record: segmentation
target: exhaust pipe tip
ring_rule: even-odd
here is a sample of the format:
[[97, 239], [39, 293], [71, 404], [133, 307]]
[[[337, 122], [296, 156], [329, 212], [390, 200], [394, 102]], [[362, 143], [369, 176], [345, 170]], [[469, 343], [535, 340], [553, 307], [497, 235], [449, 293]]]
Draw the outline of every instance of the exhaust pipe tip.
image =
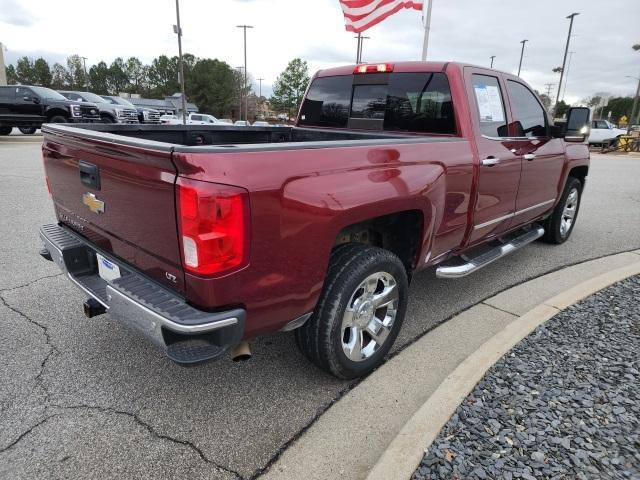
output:
[[252, 356], [252, 355], [248, 341], [242, 341], [236, 346], [232, 352], [232, 359], [234, 362], [245, 361], [249, 360]]

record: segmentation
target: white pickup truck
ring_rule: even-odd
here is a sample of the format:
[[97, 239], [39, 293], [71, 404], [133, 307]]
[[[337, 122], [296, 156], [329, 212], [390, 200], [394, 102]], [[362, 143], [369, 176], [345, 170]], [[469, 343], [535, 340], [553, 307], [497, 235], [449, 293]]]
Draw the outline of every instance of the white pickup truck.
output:
[[[207, 114], [190, 113], [187, 117], [186, 123], [192, 125], [210, 125], [219, 124], [225, 122], [220, 122], [217, 118], [211, 115]], [[166, 124], [182, 124], [183, 122], [182, 115], [179, 114], [175, 115], [163, 115], [160, 119], [161, 123]]]
[[616, 126], [605, 120], [593, 120], [591, 123], [591, 129], [588, 141], [590, 145], [595, 144], [601, 144], [609, 140], [612, 140], [627, 133], [626, 129], [617, 128]]

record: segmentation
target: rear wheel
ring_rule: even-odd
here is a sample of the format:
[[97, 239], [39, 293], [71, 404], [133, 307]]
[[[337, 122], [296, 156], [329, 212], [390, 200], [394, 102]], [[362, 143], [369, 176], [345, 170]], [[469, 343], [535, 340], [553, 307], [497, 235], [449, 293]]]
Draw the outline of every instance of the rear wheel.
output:
[[9, 135], [12, 131], [13, 127], [7, 126], [3, 126], [1, 127], [0, 128], [0, 135], [5, 136], [5, 135]]
[[408, 281], [405, 269], [400, 259], [391, 252], [378, 248], [355, 244], [348, 244], [336, 248], [332, 254], [325, 284], [317, 306], [311, 318], [295, 332], [299, 348], [313, 363], [339, 378], [350, 379], [365, 375], [381, 364], [384, 357], [389, 351], [399, 332], [404, 318], [407, 302]]
[[37, 129], [34, 127], [19, 127], [19, 131], [24, 134], [26, 135], [30, 135], [35, 133]]
[[582, 183], [577, 178], [569, 177], [562, 195], [551, 216], [544, 222], [545, 233], [542, 239], [549, 243], [560, 244], [565, 242], [571, 234], [576, 222], [580, 205], [582, 189]]

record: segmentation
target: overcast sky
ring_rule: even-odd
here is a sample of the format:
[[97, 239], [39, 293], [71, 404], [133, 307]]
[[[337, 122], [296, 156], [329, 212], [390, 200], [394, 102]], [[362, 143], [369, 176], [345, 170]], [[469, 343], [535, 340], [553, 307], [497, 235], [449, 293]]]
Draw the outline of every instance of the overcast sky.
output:
[[[640, 77], [640, 52], [634, 52], [630, 46], [640, 42], [640, 0], [434, 0], [428, 59], [461, 61], [488, 66], [490, 55], [496, 55], [494, 68], [516, 73], [522, 38], [527, 40], [521, 76], [539, 91], [544, 92], [546, 83], [558, 83], [559, 76], [550, 70], [561, 65], [569, 23], [565, 17], [572, 12], [580, 12], [575, 21], [570, 50], [574, 52], [570, 67], [565, 99], [571, 102], [598, 92], [620, 95], [632, 95], [637, 81], [626, 76]], [[353, 35], [345, 31], [343, 17], [337, 0], [181, 0], [181, 18], [183, 30], [183, 50], [201, 57], [220, 58], [235, 67], [243, 64], [242, 31], [235, 26], [243, 23], [255, 26], [248, 34], [248, 70], [255, 78], [263, 77], [263, 95], [271, 94], [271, 84], [292, 58], [301, 57], [309, 62], [310, 70], [354, 62], [356, 45]], [[160, 54], [177, 55], [177, 43], [171, 27], [175, 22], [175, 4], [173, 0], [111, 0], [107, 2], [80, 0], [0, 0], [0, 41], [6, 45], [5, 60], [13, 64], [20, 55], [43, 56], [50, 61], [64, 61], [67, 55], [76, 53], [88, 57], [88, 66], [104, 59], [108, 64], [116, 57], [137, 56], [146, 63]], [[363, 52], [364, 62], [420, 59], [423, 30], [419, 11], [402, 11], [368, 30]]]

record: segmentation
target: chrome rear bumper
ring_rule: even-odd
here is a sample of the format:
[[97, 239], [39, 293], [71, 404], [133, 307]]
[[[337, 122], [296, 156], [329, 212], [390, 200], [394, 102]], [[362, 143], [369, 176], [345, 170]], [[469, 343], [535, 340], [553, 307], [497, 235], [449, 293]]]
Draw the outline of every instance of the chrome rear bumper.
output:
[[[190, 305], [182, 298], [139, 273], [123, 262], [97, 249], [93, 244], [61, 225], [45, 225], [40, 228], [40, 237], [48, 254], [42, 254], [45, 258], [49, 257], [75, 285], [104, 307], [111, 317], [140, 332], [164, 351], [172, 360], [182, 364], [193, 364], [218, 358], [239, 343], [243, 335], [246, 312], [240, 308], [221, 312], [208, 312], [197, 309]], [[98, 273], [96, 252], [118, 266], [121, 276], [113, 280], [104, 280]]]

